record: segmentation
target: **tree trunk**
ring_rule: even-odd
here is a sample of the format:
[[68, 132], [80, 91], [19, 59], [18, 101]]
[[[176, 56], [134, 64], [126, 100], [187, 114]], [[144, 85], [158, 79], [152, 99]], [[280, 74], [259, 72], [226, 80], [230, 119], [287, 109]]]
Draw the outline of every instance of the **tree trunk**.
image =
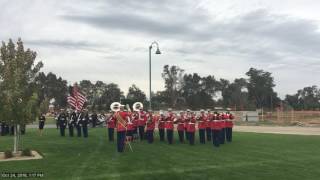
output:
[[20, 126], [18, 125], [14, 125], [14, 145], [13, 149], [14, 147], [13, 153], [17, 153], [19, 148], [19, 143], [20, 139], [19, 141], [20, 137], [19, 139], [20, 130]]

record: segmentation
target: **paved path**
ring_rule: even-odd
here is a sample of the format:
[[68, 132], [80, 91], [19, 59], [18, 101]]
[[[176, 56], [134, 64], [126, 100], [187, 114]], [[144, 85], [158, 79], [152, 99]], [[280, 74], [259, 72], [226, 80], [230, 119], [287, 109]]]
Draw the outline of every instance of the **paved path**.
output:
[[[273, 126], [235, 126], [234, 129], [234, 131], [243, 132], [248, 132], [265, 133], [284, 134], [289, 134], [308, 135], [320, 135], [320, 127], [317, 128], [313, 127], [299, 127], [293, 126], [289, 127]], [[56, 125], [54, 124], [47, 124], [46, 123], [45, 128], [56, 128]], [[38, 128], [38, 125], [33, 124], [31, 125], [27, 125], [27, 128]]]
[[234, 131], [243, 132], [250, 132], [265, 133], [284, 134], [289, 134], [308, 135], [320, 135], [320, 128], [310, 127], [298, 127], [294, 126], [290, 127], [272, 126], [235, 126], [234, 129]]

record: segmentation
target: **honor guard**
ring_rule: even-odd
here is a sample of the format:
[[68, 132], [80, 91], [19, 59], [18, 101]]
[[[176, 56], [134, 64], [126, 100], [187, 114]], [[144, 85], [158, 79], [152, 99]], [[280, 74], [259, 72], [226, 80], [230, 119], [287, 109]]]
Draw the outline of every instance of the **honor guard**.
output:
[[61, 112], [58, 117], [58, 122], [60, 130], [60, 134], [61, 136], [65, 136], [65, 130], [67, 123], [67, 116], [64, 110], [62, 109], [61, 108]]
[[226, 126], [226, 138], [227, 142], [232, 142], [232, 131], [234, 123], [233, 122], [234, 116], [230, 113], [228, 111], [227, 115]]
[[147, 136], [147, 140], [149, 144], [153, 143], [154, 139], [153, 133], [154, 134], [155, 125], [157, 118], [154, 114], [153, 116], [153, 112], [150, 110], [147, 115], [147, 120], [146, 124], [147, 128], [146, 134]]
[[124, 150], [125, 143], [126, 131], [126, 126], [129, 118], [128, 113], [124, 111], [124, 105], [121, 105], [120, 108], [120, 110], [114, 113], [114, 118], [116, 119], [117, 135], [117, 151], [119, 152], [123, 152]]
[[39, 134], [41, 137], [43, 133], [43, 129], [45, 124], [46, 119], [44, 114], [41, 114], [39, 118]]
[[81, 116], [82, 122], [81, 120], [82, 127], [83, 135], [86, 139], [88, 136], [88, 131], [89, 117], [88, 112], [89, 111], [85, 110], [84, 111], [82, 114], [82, 118]]
[[206, 126], [207, 116], [206, 118], [205, 112], [206, 111], [202, 110], [199, 112], [201, 113], [199, 117], [197, 118], [198, 122], [198, 127], [200, 142], [201, 144], [205, 144], [205, 136]]
[[184, 138], [185, 124], [185, 120], [184, 113], [185, 112], [181, 111], [179, 117], [177, 119], [177, 124], [178, 122], [177, 129], [179, 137], [179, 141], [182, 143], [184, 142]]
[[192, 111], [191, 116], [188, 123], [188, 128], [187, 128], [189, 143], [190, 145], [194, 145], [195, 139], [195, 133], [196, 129], [195, 125], [196, 121], [195, 113], [193, 112]]
[[82, 130], [81, 129], [82, 125], [81, 112], [76, 112], [76, 114], [77, 120], [75, 125], [76, 127], [77, 133], [77, 137], [81, 137], [82, 135]]
[[108, 136], [110, 142], [114, 141], [114, 134], [115, 122], [116, 120], [114, 116], [110, 116], [107, 120]]
[[96, 112], [94, 110], [93, 113], [91, 115], [92, 127], [95, 128], [98, 122], [98, 116]]
[[166, 118], [164, 114], [162, 113], [164, 112], [160, 112], [160, 116], [158, 120], [158, 126], [160, 141], [164, 141], [165, 139], [165, 118]]
[[166, 122], [165, 126], [166, 130], [167, 138], [168, 143], [171, 144], [173, 143], [173, 138], [174, 124], [174, 120], [175, 118], [173, 112], [172, 114], [172, 109], [169, 108], [168, 110], [168, 114], [166, 118]]
[[213, 118], [213, 114], [211, 113], [210, 109], [207, 110], [208, 114], [207, 112], [206, 128], [206, 133], [207, 141], [210, 142], [212, 137], [211, 128], [211, 122]]
[[69, 136], [72, 137], [74, 136], [74, 129], [77, 119], [77, 115], [75, 111], [73, 111], [70, 116], [68, 123]]
[[219, 147], [220, 143], [220, 135], [221, 129], [219, 120], [218, 115], [217, 111], [216, 113], [215, 111], [213, 118], [213, 120], [211, 122], [212, 136], [212, 140], [213, 144], [215, 147]]

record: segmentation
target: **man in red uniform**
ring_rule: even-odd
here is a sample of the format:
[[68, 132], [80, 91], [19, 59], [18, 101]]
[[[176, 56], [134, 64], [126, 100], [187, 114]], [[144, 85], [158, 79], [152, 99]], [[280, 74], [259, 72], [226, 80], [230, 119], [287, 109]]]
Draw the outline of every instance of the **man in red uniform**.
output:
[[[126, 140], [129, 141], [133, 141], [134, 124], [133, 123], [131, 120], [131, 118], [127, 119], [129, 120], [127, 124], [127, 125]], [[128, 116], [131, 117], [132, 117], [131, 115], [133, 114], [129, 113], [128, 112]]]
[[152, 111], [150, 110], [147, 115], [147, 121], [146, 125], [147, 127], [147, 131], [146, 131], [148, 143], [151, 143], [149, 144], [153, 143], [154, 139], [153, 133], [154, 134], [155, 125], [157, 118], [157, 117], [153, 115]]
[[178, 126], [177, 124], [177, 129], [179, 137], [179, 140], [182, 144], [184, 141], [184, 136], [185, 126], [184, 128], [185, 124], [184, 113], [182, 110], [180, 113], [180, 115], [177, 120]]
[[221, 137], [220, 137], [221, 139], [220, 144], [225, 144], [226, 134], [226, 117], [225, 113], [221, 113], [219, 116], [221, 129]]
[[220, 143], [220, 139], [221, 129], [219, 120], [218, 115], [218, 113], [216, 112], [214, 112], [213, 120], [211, 122], [212, 136], [213, 144], [215, 147], [219, 147]]
[[158, 126], [160, 141], [164, 141], [165, 137], [165, 121], [166, 117], [164, 116], [163, 112], [160, 112], [160, 116], [158, 120]]
[[114, 134], [115, 122], [116, 120], [114, 116], [110, 116], [107, 120], [106, 124], [107, 122], [108, 131], [108, 135], [110, 143], [112, 141], [114, 141]]
[[189, 123], [191, 119], [191, 114], [190, 109], [187, 109], [187, 112], [184, 119], [185, 119], [185, 130], [186, 140], [189, 141], [189, 136], [188, 129]]
[[144, 134], [145, 126], [147, 118], [145, 110], [144, 112], [142, 107], [140, 107], [140, 111], [138, 113], [138, 124], [139, 136], [141, 141], [143, 140], [145, 135]]
[[195, 127], [196, 119], [194, 111], [193, 113], [192, 111], [191, 116], [189, 120], [187, 129], [189, 141], [190, 145], [194, 145], [195, 137], [195, 133], [196, 129]]
[[133, 125], [133, 139], [137, 139], [139, 138], [138, 131], [138, 125], [139, 117], [138, 112], [133, 112], [131, 117]]
[[174, 115], [172, 111], [173, 110], [169, 108], [168, 110], [168, 114], [166, 118], [166, 122], [165, 126], [167, 135], [167, 140], [169, 144], [172, 144], [173, 142], [173, 137], [174, 123], [174, 119], [175, 119]]
[[121, 105], [120, 110], [121, 111], [115, 112], [114, 117], [116, 119], [117, 135], [117, 148], [118, 152], [123, 152], [124, 150], [126, 134], [126, 126], [129, 119], [128, 113], [124, 111], [124, 105]]
[[202, 110], [199, 112], [201, 113], [199, 117], [197, 118], [198, 122], [198, 127], [200, 142], [201, 144], [205, 144], [205, 132], [206, 128], [207, 116], [206, 118], [205, 112], [206, 111]]
[[206, 110], [208, 111], [207, 115], [206, 128], [206, 133], [207, 141], [210, 142], [211, 140], [212, 135], [211, 131], [212, 133], [211, 128], [211, 123], [213, 116], [213, 115], [210, 110], [211, 109]]
[[234, 116], [229, 112], [227, 112], [226, 128], [226, 138], [227, 142], [231, 142], [232, 140], [232, 129], [234, 124], [233, 122]]

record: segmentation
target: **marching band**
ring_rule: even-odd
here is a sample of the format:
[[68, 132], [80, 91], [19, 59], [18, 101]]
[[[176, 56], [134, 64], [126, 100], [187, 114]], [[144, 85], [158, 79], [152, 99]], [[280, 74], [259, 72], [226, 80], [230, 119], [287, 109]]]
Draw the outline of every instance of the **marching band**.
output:
[[167, 114], [164, 114], [161, 110], [158, 116], [151, 111], [143, 111], [143, 104], [139, 102], [133, 105], [133, 112], [131, 112], [130, 108], [124, 109], [125, 106], [117, 102], [111, 104], [110, 108], [114, 114], [107, 119], [107, 124], [109, 137], [109, 141], [114, 141], [113, 133], [115, 126], [117, 129], [117, 142], [118, 152], [123, 152], [126, 144], [132, 148], [130, 144], [127, 144], [134, 140], [134, 136], [138, 131], [140, 142], [147, 138], [147, 142], [151, 144], [154, 140], [154, 131], [157, 123], [160, 141], [165, 141], [165, 136], [168, 144], [173, 144], [174, 129], [175, 125], [178, 133], [180, 143], [184, 143], [184, 135], [186, 135], [186, 140], [188, 140], [190, 145], [195, 145], [195, 134], [197, 128], [198, 130], [200, 143], [205, 145], [206, 142], [212, 142], [215, 147], [219, 147], [220, 143], [224, 145], [225, 141], [230, 142], [232, 141], [232, 132], [234, 116], [229, 112], [223, 113], [214, 112], [213, 115], [209, 109], [206, 114], [205, 110], [200, 110], [200, 114], [198, 115], [188, 109], [186, 112], [182, 111], [176, 114], [169, 108]]
[[[178, 113], [174, 113], [170, 107], [166, 114], [162, 111], [159, 112], [159, 116], [151, 111], [143, 111], [143, 104], [139, 102], [133, 103], [132, 112], [128, 104], [126, 107], [119, 102], [115, 102], [110, 105], [110, 107], [112, 114], [106, 116], [105, 120], [108, 133], [108, 140], [112, 143], [115, 139], [115, 130], [117, 137], [117, 148], [118, 152], [123, 152], [127, 144], [132, 151], [131, 142], [138, 139], [141, 141], [146, 140], [151, 145], [154, 141], [154, 133], [157, 126], [160, 141], [166, 141], [170, 145], [174, 143], [174, 128], [177, 131], [179, 142], [184, 144], [185, 140], [191, 145], [195, 145], [195, 134], [197, 130], [200, 144], [206, 144], [206, 142], [212, 142], [214, 147], [218, 147], [222, 144], [225, 144], [225, 141], [230, 142], [232, 141], [232, 130], [234, 123], [234, 116], [229, 112], [215, 112], [213, 113], [209, 110], [206, 111], [202, 109], [199, 114], [188, 109], [185, 111], [181, 111]], [[101, 117], [94, 113], [90, 118], [87, 110], [83, 110], [80, 112], [74, 111], [70, 113], [66, 113], [63, 108], [57, 118], [61, 136], [65, 136], [65, 130], [68, 124], [69, 136], [73, 137], [74, 128], [76, 129], [78, 137], [88, 137], [88, 126], [90, 119], [92, 122], [92, 127], [95, 127], [105, 116]]]

